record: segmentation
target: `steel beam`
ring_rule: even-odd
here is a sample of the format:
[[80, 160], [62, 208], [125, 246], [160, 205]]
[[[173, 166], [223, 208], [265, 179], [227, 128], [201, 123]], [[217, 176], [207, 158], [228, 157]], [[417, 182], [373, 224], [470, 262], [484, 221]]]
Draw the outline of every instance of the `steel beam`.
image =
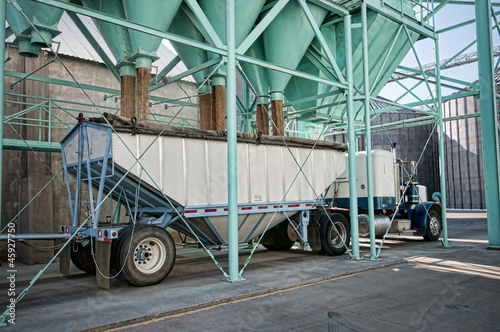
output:
[[[88, 84], [79, 83], [52, 78], [44, 77], [43, 76], [31, 75], [27, 79], [46, 83], [55, 84], [71, 87], [78, 88], [82, 88], [86, 90], [97, 91], [114, 95], [119, 95], [121, 90], [104, 87], [96, 86]], [[175, 104], [183, 106], [184, 105], [192, 107], [197, 107], [198, 105], [194, 103], [188, 103], [176, 100], [155, 96], [150, 96], [150, 100]], [[5, 76], [21, 78], [26, 74], [10, 71], [5, 71]]]
[[[440, 66], [436, 66], [436, 87], [438, 119], [439, 140], [438, 144], [439, 160], [439, 167], [441, 198], [441, 203], [442, 235], [442, 243], [443, 247], [450, 247], [448, 243], [447, 216], [446, 177], [445, 145], [444, 147], [445, 138], [444, 135], [443, 115], [442, 104], [441, 85]], [[439, 37], [436, 35], [435, 44], [435, 49], [436, 63], [439, 63], [440, 54], [439, 51]]]
[[177, 55], [156, 75], [157, 76], [153, 78], [150, 83], [152, 85], [158, 83], [158, 81], [163, 80], [163, 79], [181, 60], [179, 56]]
[[228, 193], [228, 253], [229, 275], [229, 282], [235, 282], [243, 280], [239, 271], [238, 238], [238, 215], [237, 164], [237, 117], [236, 112], [237, 108], [236, 95], [236, 77], [235, 36], [235, 9], [234, 0], [226, 0], [226, 37], [228, 56], [227, 60], [226, 79], [227, 84], [226, 91], [227, 137], [227, 159]]
[[61, 148], [60, 143], [53, 142], [33, 141], [25, 141], [18, 139], [3, 139], [3, 150], [14, 150], [29, 151], [46, 152], [50, 152], [61, 153]]
[[490, 25], [492, 12], [491, 9], [491, 0], [475, 1], [477, 42], [478, 53], [479, 79], [482, 137], [484, 164], [486, 202], [487, 214], [488, 236], [488, 248], [500, 249], [500, 163], [499, 152], [498, 127], [495, 92], [494, 65], [492, 52], [493, 48], [492, 34]]
[[273, 7], [250, 33], [241, 44], [238, 46], [237, 53], [242, 54], [246, 53], [246, 52], [257, 39], [281, 11], [286, 5], [290, 0], [279, 0]]
[[356, 147], [355, 124], [354, 103], [353, 96], [355, 92], [353, 82], [352, 42], [351, 15], [345, 15], [344, 20], [345, 48], [346, 78], [348, 83], [347, 100], [348, 144], [348, 158], [349, 180], [350, 208], [351, 239], [352, 259], [357, 260], [361, 259], [359, 252], [359, 236], [358, 215], [357, 192], [356, 159]]
[[366, 2], [361, 2], [362, 42], [363, 71], [364, 91], [364, 107], [365, 129], [366, 161], [367, 191], [369, 226], [370, 248], [370, 260], [377, 260], [376, 250], [375, 229], [374, 212], [373, 189], [373, 167], [372, 156], [371, 127], [370, 104], [369, 59], [368, 47], [367, 14]]
[[303, 11], [306, 16], [311, 27], [314, 31], [317, 39], [318, 39], [329, 61], [335, 72], [337, 77], [343, 84], [347, 83], [338, 66], [332, 52], [331, 53], [330, 47], [323, 36], [323, 35], [315, 21], [313, 16], [305, 0], [299, 0], [299, 4], [302, 6]]

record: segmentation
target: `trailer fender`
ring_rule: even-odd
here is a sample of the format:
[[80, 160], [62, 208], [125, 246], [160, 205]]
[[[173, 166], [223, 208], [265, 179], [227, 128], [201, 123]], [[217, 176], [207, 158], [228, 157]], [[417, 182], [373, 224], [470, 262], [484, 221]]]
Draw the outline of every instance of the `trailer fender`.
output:
[[427, 211], [434, 210], [438, 212], [441, 216], [441, 207], [438, 203], [434, 202], [425, 202], [423, 203], [419, 203], [415, 208], [412, 214], [411, 223], [412, 229], [426, 229], [427, 225]]

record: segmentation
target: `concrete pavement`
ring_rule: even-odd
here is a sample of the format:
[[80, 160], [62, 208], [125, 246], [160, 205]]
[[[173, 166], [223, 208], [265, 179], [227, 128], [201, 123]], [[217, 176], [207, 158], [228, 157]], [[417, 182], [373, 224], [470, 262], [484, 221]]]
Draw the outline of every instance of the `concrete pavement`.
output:
[[[114, 280], [110, 291], [98, 289], [92, 276], [76, 272], [68, 278], [58, 275], [56, 265], [34, 286], [16, 309], [16, 323], [4, 330], [36, 330], [49, 328], [55, 331], [94, 330], [166, 330], [245, 331], [258, 330], [271, 331], [292, 330], [358, 331], [381, 330], [495, 330], [500, 322], [500, 317], [497, 313], [500, 308], [500, 252], [486, 250], [487, 240], [485, 213], [457, 213], [449, 212], [449, 233], [451, 248], [442, 248], [438, 242], [427, 242], [413, 236], [392, 236], [385, 242], [380, 261], [350, 261], [347, 255], [339, 257], [326, 257], [296, 250], [285, 252], [270, 252], [259, 250], [243, 274], [247, 281], [234, 284], [221, 282], [222, 274], [210, 259], [204, 258], [200, 250], [178, 250], [180, 256], [170, 276], [163, 282], [155, 286], [139, 288]], [[28, 267], [19, 274], [17, 289], [24, 288], [37, 267]], [[226, 252], [217, 252], [217, 257], [227, 271]], [[362, 240], [362, 254], [369, 257], [369, 242]], [[3, 277], [0, 281], [0, 292], [8, 286]], [[244, 262], [249, 251], [243, 251], [240, 263]]]

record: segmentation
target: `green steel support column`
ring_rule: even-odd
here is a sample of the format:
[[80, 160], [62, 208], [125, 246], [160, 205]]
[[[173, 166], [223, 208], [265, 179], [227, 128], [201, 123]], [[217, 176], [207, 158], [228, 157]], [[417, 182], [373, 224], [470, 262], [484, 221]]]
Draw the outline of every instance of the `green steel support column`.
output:
[[368, 204], [369, 227], [370, 247], [370, 260], [376, 260], [376, 248], [375, 231], [374, 212], [373, 189], [372, 155], [371, 150], [372, 145], [371, 140], [370, 93], [369, 70], [368, 40], [367, 33], [367, 7], [365, 2], [361, 2], [361, 9], [362, 31], [363, 70], [364, 90], [365, 135], [366, 153], [367, 192]]
[[358, 215], [357, 193], [356, 170], [356, 148], [355, 121], [353, 103], [353, 96], [354, 92], [353, 79], [352, 46], [351, 19], [351, 15], [344, 16], [345, 40], [346, 73], [346, 77], [348, 84], [347, 103], [348, 133], [348, 152], [349, 182], [350, 204], [351, 241], [352, 257], [355, 261], [360, 259], [359, 250], [359, 238]]
[[2, 26], [0, 26], [0, 77], [0, 226], [1, 224], [1, 219], [2, 203], [2, 187], [3, 165], [3, 130], [4, 108], [4, 79], [5, 57], [5, 41], [6, 35], [5, 24], [6, 0], [0, 0], [0, 22], [2, 22]]
[[[438, 148], [439, 152], [440, 177], [441, 199], [442, 214], [441, 216], [442, 220], [443, 236], [442, 243], [443, 247], [451, 247], [448, 243], [447, 220], [447, 213], [446, 209], [447, 203], [446, 192], [445, 163], [445, 156], [444, 143], [445, 139], [444, 134], [443, 115], [442, 106], [441, 81], [440, 70], [439, 64], [436, 68], [436, 88], [438, 118], [439, 132], [439, 144]], [[435, 44], [435, 48], [436, 62], [438, 65], [440, 61], [439, 44], [439, 37], [440, 36], [436, 35]]]
[[495, 97], [494, 65], [492, 52], [493, 48], [492, 36], [490, 24], [491, 20], [491, 0], [475, 1], [477, 42], [478, 56], [480, 101], [484, 162], [486, 203], [487, 213], [488, 241], [489, 241], [488, 248], [500, 249], [500, 179], [499, 170], [500, 166], [497, 115]]
[[238, 203], [237, 180], [237, 142], [236, 138], [237, 130], [237, 121], [236, 112], [237, 108], [236, 99], [236, 72], [235, 49], [235, 15], [234, 0], [226, 0], [226, 31], [228, 55], [226, 80], [227, 84], [226, 91], [227, 133], [227, 157], [228, 179], [228, 244], [229, 278], [228, 282], [235, 282], [241, 280], [238, 267]]

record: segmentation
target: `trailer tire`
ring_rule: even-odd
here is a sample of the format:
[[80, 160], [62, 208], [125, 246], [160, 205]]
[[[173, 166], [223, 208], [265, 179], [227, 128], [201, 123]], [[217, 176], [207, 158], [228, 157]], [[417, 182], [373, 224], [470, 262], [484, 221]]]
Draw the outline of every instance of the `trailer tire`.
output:
[[440, 214], [436, 210], [432, 209], [433, 210], [430, 210], [427, 217], [426, 233], [423, 238], [427, 241], [436, 241], [440, 238], [442, 229], [442, 222]]
[[[136, 224], [132, 224], [121, 229], [118, 233], [118, 238], [113, 241], [111, 251], [111, 263], [110, 261], [111, 271], [112, 275], [115, 275], [118, 280], [126, 281], [121, 272], [122, 266], [120, 263], [120, 255], [122, 248], [123, 240], [132, 233], [132, 230], [136, 230], [144, 225]], [[128, 252], [128, 247], [124, 249], [126, 254], [127, 250]]]
[[[320, 229], [321, 249], [318, 253], [332, 256], [341, 255], [345, 253], [350, 242], [350, 229], [348, 220], [341, 214], [335, 213], [330, 213], [329, 217], [325, 214], [320, 220]], [[338, 231], [338, 234], [335, 229], [335, 227]], [[335, 225], [334, 229], [333, 225]]]
[[81, 243], [77, 243], [77, 251], [71, 250], [71, 255], [70, 253], [71, 260], [76, 267], [81, 270], [89, 274], [96, 275], [96, 269], [94, 260], [92, 256], [91, 247], [92, 246], [89, 244], [83, 247]]
[[262, 243], [265, 248], [271, 251], [279, 251], [288, 250], [292, 248], [296, 241], [291, 239], [289, 233], [292, 233], [293, 229], [288, 221], [285, 221], [268, 230], [263, 236]]
[[[142, 225], [140, 228], [136, 226], [133, 236], [131, 230], [126, 232], [120, 245], [119, 252], [119, 265], [123, 267], [122, 274], [124, 279], [134, 286], [146, 286], [156, 284], [165, 279], [170, 272], [174, 264], [176, 253], [175, 244], [170, 234], [164, 229], [158, 226], [148, 225]], [[127, 253], [130, 246], [131, 253]]]

